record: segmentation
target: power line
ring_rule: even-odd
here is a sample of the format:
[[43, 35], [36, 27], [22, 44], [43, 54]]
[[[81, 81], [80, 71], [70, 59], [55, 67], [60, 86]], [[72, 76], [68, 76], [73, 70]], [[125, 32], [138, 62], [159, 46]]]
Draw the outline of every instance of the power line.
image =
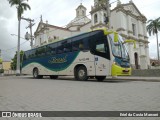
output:
[[[17, 46], [9, 49], [4, 50], [3, 48], [2, 51], [5, 52], [10, 51], [14, 49], [17, 49]], [[27, 42], [29, 41], [26, 41], [20, 44], [21, 45], [22, 45], [26, 43]]]

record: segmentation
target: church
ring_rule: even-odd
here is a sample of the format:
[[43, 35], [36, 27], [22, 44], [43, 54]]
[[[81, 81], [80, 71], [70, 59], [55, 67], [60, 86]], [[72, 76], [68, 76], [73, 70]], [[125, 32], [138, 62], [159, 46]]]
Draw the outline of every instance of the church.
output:
[[[117, 5], [116, 7], [110, 10], [110, 20], [109, 18], [110, 29], [111, 29], [118, 32], [124, 39], [132, 39], [136, 41], [136, 47], [135, 49], [133, 43], [127, 43], [126, 46], [127, 47], [130, 58], [130, 65], [131, 63], [133, 69], [147, 69], [150, 67], [149, 54], [148, 40], [146, 28], [146, 22], [147, 20], [145, 16], [141, 13], [133, 2], [132, 0], [128, 1], [130, 3], [122, 4], [120, 0], [118, 0]], [[107, 14], [105, 4], [106, 6], [106, 4], [104, 0], [94, 0], [94, 6], [91, 6], [91, 12], [90, 10], [91, 18], [90, 20], [86, 15], [86, 7], [81, 4], [77, 7], [76, 12], [76, 17], [67, 24], [66, 27], [61, 27], [53, 25], [48, 24], [47, 20], [44, 24], [41, 16], [41, 20], [34, 34], [35, 38], [35, 43], [34, 48], [60, 40], [73, 36], [86, 32], [99, 28], [105, 28], [109, 26], [105, 22]]]

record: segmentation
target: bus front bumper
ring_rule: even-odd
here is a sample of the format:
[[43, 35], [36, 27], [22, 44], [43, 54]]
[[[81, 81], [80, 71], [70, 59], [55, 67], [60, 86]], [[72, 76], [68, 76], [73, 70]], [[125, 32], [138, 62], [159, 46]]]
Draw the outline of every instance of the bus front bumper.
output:
[[114, 76], [130, 76], [131, 74], [131, 67], [129, 68], [124, 68], [117, 65], [116, 64], [112, 64], [112, 68], [111, 75]]

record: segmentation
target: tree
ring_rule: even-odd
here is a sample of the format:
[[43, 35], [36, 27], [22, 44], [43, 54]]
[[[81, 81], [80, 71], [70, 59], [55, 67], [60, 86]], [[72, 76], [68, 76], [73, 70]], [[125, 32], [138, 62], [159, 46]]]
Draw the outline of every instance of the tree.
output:
[[17, 55], [17, 68], [16, 66], [17, 69], [16, 74], [19, 75], [20, 75], [20, 27], [21, 17], [25, 10], [29, 9], [30, 10], [31, 9], [29, 5], [26, 3], [24, 2], [29, 0], [8, 0], [10, 5], [12, 6], [10, 7], [15, 6], [16, 6], [17, 10], [18, 24], [18, 46], [17, 50], [18, 48]]
[[158, 31], [160, 31], [160, 17], [154, 20], [152, 20], [152, 19], [147, 22], [148, 23], [147, 28], [147, 30], [150, 36], [151, 36], [152, 33], [153, 35], [156, 34], [157, 44], [157, 54], [158, 60], [160, 60], [159, 55], [159, 48], [158, 35]]
[[2, 58], [0, 58], [0, 64], [2, 64]]
[[[15, 53], [13, 60], [12, 58], [11, 67], [12, 70], [16, 70], [17, 62], [17, 51], [16, 54]], [[23, 58], [22, 60], [24, 52], [22, 51], [20, 51], [20, 64], [22, 64], [22, 62]]]

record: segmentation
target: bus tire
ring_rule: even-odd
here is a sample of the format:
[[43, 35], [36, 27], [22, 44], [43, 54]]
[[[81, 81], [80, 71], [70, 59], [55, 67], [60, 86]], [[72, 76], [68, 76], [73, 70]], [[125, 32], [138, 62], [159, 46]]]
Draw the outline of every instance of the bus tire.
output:
[[50, 79], [57, 79], [58, 77], [58, 75], [52, 75], [51, 74]]
[[87, 70], [85, 66], [81, 66], [77, 68], [75, 73], [75, 77], [77, 79], [75, 80], [84, 81], [88, 80], [87, 71]]
[[38, 68], [34, 68], [33, 73], [33, 77], [36, 79], [40, 78], [38, 79], [44, 78], [42, 77], [44, 76], [40, 75], [39, 74]]
[[96, 81], [102, 81], [107, 77], [105, 76], [96, 76], [94, 77], [98, 80]]

